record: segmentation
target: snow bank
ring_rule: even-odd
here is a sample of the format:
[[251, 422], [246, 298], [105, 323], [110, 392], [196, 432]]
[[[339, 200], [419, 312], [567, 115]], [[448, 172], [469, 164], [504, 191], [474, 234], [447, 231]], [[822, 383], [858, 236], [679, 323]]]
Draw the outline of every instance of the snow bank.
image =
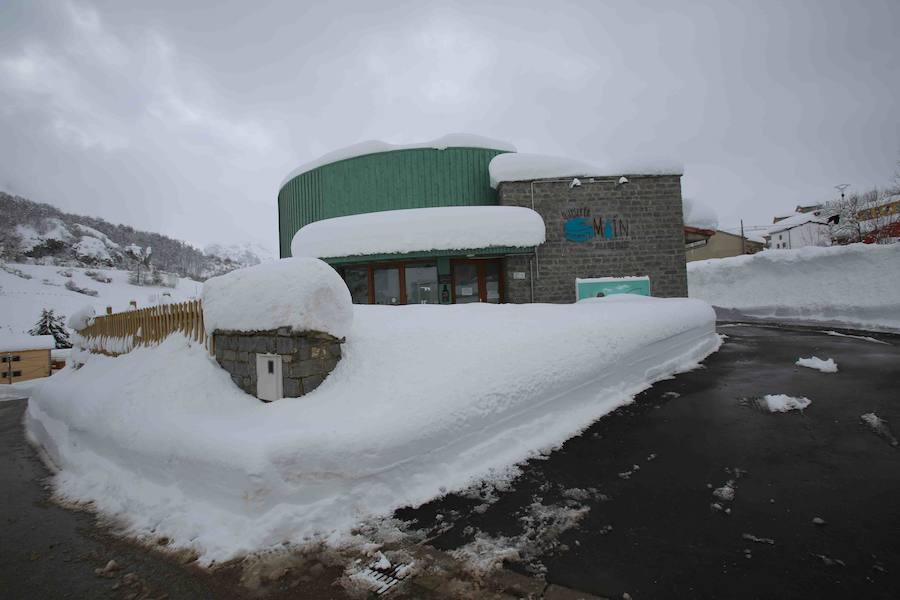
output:
[[6, 332], [0, 333], [0, 352], [52, 349], [56, 348], [55, 339], [52, 335], [42, 335], [36, 336], [24, 334], [18, 334]]
[[879, 331], [900, 331], [900, 244], [886, 245], [853, 244], [833, 247], [806, 247], [794, 250], [767, 250], [753, 255], [689, 262], [687, 268], [690, 297], [702, 299], [717, 307], [737, 310], [740, 315], [778, 320], [826, 323], [860, 329]]
[[523, 153], [509, 153], [495, 156], [489, 164], [490, 186], [496, 188], [501, 182], [556, 178], [602, 176], [610, 176], [627, 174], [634, 175], [644, 175], [683, 174], [683, 167], [674, 161], [661, 159], [624, 160], [597, 165], [571, 158], [547, 155]]
[[781, 394], [775, 395], [765, 395], [764, 400], [767, 407], [770, 412], [787, 412], [791, 410], [803, 410], [809, 406], [811, 402], [808, 398], [802, 397], [793, 397]]
[[834, 360], [830, 358], [826, 360], [818, 359], [820, 358], [814, 356], [809, 358], [800, 358], [796, 361], [796, 365], [818, 370], [825, 373], [834, 373], [838, 371], [838, 367]]
[[327, 264], [315, 258], [288, 258], [236, 270], [221, 276], [209, 279], [204, 283], [202, 297], [205, 329], [209, 335], [217, 330], [228, 331], [259, 331], [290, 327], [296, 331], [321, 331], [340, 338], [345, 336], [353, 320], [352, 300], [348, 288], [337, 272]]
[[696, 300], [643, 298], [630, 302], [620, 296], [613, 301], [562, 305], [358, 306], [339, 366], [317, 390], [303, 397], [264, 404], [238, 390], [201, 347], [173, 335], [156, 348], [140, 348], [117, 358], [93, 355], [80, 370], [62, 370], [33, 391], [27, 414], [27, 430], [61, 470], [54, 480], [58, 494], [71, 500], [93, 501], [100, 512], [122, 519], [136, 535], [168, 536], [176, 546], [195, 546], [206, 563], [318, 534], [334, 542], [367, 516], [389, 514], [397, 507], [420, 504], [451, 490], [458, 490], [560, 444], [658, 380], [692, 367], [719, 346], [712, 308]]
[[321, 220], [302, 227], [295, 235], [291, 244], [292, 256], [309, 256], [322, 258], [438, 250], [461, 250], [494, 247], [527, 247], [539, 245], [545, 241], [545, 225], [539, 214], [529, 208], [506, 206], [454, 206], [383, 211]]
[[515, 152], [516, 148], [510, 143], [472, 134], [460, 133], [452, 133], [430, 141], [418, 143], [397, 145], [375, 140], [365, 141], [333, 151], [302, 165], [291, 171], [279, 185], [279, 189], [296, 176], [324, 165], [356, 157], [384, 152], [413, 149], [430, 148], [441, 150], [451, 147], [462, 148], [482, 148]]

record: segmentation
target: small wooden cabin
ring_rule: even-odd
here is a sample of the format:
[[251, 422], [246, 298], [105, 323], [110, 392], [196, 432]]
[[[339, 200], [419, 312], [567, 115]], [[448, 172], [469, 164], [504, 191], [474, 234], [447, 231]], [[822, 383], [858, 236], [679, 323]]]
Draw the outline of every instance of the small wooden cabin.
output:
[[9, 384], [38, 378], [47, 377], [51, 374], [51, 351], [55, 346], [55, 341], [52, 335], [41, 336], [19, 335], [11, 335], [0, 333], [0, 384]]

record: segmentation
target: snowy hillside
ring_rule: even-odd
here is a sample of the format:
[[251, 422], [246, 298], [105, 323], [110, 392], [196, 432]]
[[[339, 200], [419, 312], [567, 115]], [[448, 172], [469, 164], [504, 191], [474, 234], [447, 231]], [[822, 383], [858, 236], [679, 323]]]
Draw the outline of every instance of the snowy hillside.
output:
[[204, 252], [184, 242], [160, 234], [136, 230], [130, 227], [112, 224], [100, 218], [65, 213], [50, 205], [37, 203], [0, 192], [0, 213], [5, 217], [0, 223], [0, 260], [18, 263], [41, 264], [75, 267], [97, 267], [130, 270], [140, 265], [151, 265], [158, 270], [201, 280], [273, 258], [273, 253], [257, 244], [212, 245]]
[[900, 244], [884, 245], [853, 244], [846, 246], [824, 247], [808, 247], [792, 250], [767, 250], [753, 255], [689, 262], [687, 266], [690, 297], [704, 300], [717, 307], [736, 310], [736, 317], [740, 315], [786, 321], [814, 322], [880, 331], [900, 331]]
[[[57, 314], [69, 316], [86, 305], [92, 305], [98, 314], [103, 314], [107, 306], [112, 306], [114, 311], [126, 310], [133, 299], [140, 308], [167, 302], [180, 302], [200, 296], [202, 284], [182, 277], [174, 281], [175, 287], [151, 286], [138, 286], [129, 284], [129, 272], [115, 269], [95, 269], [7, 263], [0, 265], [0, 334], [9, 332], [20, 333], [25, 332], [35, 324], [43, 309], [53, 309]], [[95, 297], [87, 294], [93, 291], [97, 292]]]

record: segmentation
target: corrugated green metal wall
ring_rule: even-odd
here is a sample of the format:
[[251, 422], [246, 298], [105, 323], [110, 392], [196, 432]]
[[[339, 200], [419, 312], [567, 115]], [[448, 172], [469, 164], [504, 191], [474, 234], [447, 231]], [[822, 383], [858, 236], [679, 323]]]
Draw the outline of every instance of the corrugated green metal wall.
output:
[[387, 210], [442, 206], [497, 205], [496, 191], [490, 187], [488, 167], [491, 158], [505, 151], [479, 148], [447, 148], [443, 150], [421, 148], [386, 152], [351, 158], [322, 166], [293, 178], [283, 186], [278, 195], [280, 251], [281, 258], [290, 256], [290, 243], [295, 233], [303, 226], [314, 221], [340, 216]]

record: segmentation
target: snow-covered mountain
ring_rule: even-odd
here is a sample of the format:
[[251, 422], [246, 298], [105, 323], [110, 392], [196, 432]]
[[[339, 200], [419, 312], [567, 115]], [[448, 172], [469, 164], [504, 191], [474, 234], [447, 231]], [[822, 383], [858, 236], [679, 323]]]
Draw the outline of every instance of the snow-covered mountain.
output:
[[211, 244], [204, 248], [204, 253], [208, 256], [218, 257], [224, 261], [230, 261], [245, 266], [252, 266], [264, 262], [274, 260], [274, 255], [272, 250], [261, 245], [251, 242], [245, 243], [238, 243], [226, 245], [220, 244]]
[[28, 264], [39, 264], [69, 267], [112, 268], [127, 271], [150, 268], [157, 271], [200, 280], [273, 258], [273, 253], [257, 244], [212, 245], [205, 252], [185, 242], [155, 233], [137, 230], [127, 226], [112, 224], [100, 218], [65, 213], [50, 205], [33, 202], [27, 199], [0, 192], [0, 213], [4, 217], [0, 222], [0, 261]]

